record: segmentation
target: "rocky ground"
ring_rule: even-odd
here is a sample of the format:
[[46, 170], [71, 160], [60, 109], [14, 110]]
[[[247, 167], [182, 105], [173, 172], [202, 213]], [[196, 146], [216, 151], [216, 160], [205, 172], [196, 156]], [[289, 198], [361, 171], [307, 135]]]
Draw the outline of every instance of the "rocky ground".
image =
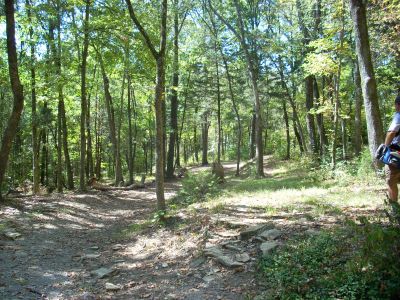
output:
[[[342, 222], [342, 216], [328, 216], [312, 219], [302, 212], [292, 212], [289, 218], [285, 212], [272, 215], [256, 207], [240, 205], [226, 206], [219, 211], [210, 214], [210, 210], [201, 206], [183, 209], [163, 227], [149, 221], [154, 213], [156, 204], [154, 187], [140, 190], [93, 191], [83, 194], [74, 193], [36, 197], [22, 197], [0, 207], [0, 299], [252, 299], [262, 292], [262, 286], [257, 284], [257, 261], [260, 256], [283, 244], [291, 236], [298, 233], [317, 234], [321, 227], [331, 226]], [[166, 182], [166, 197], [171, 198], [180, 187], [179, 181]]]

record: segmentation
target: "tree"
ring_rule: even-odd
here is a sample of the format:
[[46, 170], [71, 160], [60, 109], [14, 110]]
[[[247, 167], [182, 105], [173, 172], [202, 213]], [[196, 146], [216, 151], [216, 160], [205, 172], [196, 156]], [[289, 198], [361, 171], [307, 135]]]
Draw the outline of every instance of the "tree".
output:
[[85, 130], [87, 110], [87, 101], [86, 78], [86, 73], [88, 52], [89, 42], [89, 34], [90, 0], [86, 0], [85, 12], [85, 16], [83, 26], [84, 36], [82, 58], [81, 67], [81, 105], [80, 128], [80, 190], [86, 190], [85, 173], [85, 166], [86, 156], [85, 158], [86, 150], [86, 141]]
[[369, 41], [365, 2], [362, 0], [350, 0], [350, 5], [351, 15], [354, 25], [354, 30], [356, 49], [361, 80], [362, 94], [363, 94], [365, 111], [367, 122], [367, 127], [369, 146], [371, 155], [372, 157], [380, 144], [384, 140], [382, 123], [378, 99], [377, 89], [371, 55]]
[[[1, 187], [3, 183], [13, 139], [15, 137], [23, 108], [24, 104], [24, 100], [23, 87], [22, 87], [19, 75], [15, 36], [14, 0], [4, 0], [5, 7], [6, 23], [7, 46], [7, 50], [9, 75], [13, 96], [14, 97], [12, 113], [8, 120], [7, 125], [3, 134], [0, 151], [0, 187]], [[2, 199], [1, 190], [0, 188], [0, 201]]]
[[161, 5], [161, 18], [160, 41], [160, 46], [158, 51], [156, 50], [150, 37], [137, 18], [130, 0], [126, 0], [130, 16], [133, 22], [143, 37], [147, 46], [156, 62], [156, 67], [157, 71], [155, 91], [155, 97], [154, 104], [155, 102], [156, 125], [156, 184], [157, 206], [158, 210], [162, 211], [166, 210], [164, 194], [164, 123], [163, 104], [165, 101], [165, 67], [167, 24], [167, 0], [162, 0]]

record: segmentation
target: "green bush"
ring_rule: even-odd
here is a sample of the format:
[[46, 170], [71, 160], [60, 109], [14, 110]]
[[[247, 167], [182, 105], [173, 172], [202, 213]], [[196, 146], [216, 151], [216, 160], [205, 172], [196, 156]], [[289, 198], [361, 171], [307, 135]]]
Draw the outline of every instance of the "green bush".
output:
[[322, 232], [318, 235], [313, 237], [302, 237], [290, 242], [282, 249], [262, 259], [260, 266], [262, 279], [265, 283], [268, 290], [266, 299], [398, 299], [400, 295], [400, 231], [398, 227], [392, 226], [386, 228], [366, 222], [361, 226], [353, 224], [343, 229], [339, 229], [328, 232]]
[[211, 171], [205, 171], [194, 174], [188, 174], [188, 176], [182, 180], [182, 188], [178, 192], [177, 196], [173, 200], [172, 202], [178, 204], [184, 204], [188, 205], [194, 203], [201, 202], [205, 201], [209, 197], [218, 195], [220, 190], [216, 177], [209, 172]]

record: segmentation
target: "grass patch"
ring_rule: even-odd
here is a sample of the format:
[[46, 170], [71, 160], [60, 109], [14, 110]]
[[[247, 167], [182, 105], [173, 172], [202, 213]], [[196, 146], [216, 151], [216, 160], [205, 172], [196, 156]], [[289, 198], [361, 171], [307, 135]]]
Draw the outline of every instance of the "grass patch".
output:
[[260, 263], [261, 278], [268, 290], [264, 299], [398, 299], [400, 295], [400, 262], [399, 258], [400, 250], [400, 229], [395, 226], [384, 227], [366, 221], [362, 227], [350, 222], [345, 228], [324, 231], [316, 237], [307, 237], [303, 236], [289, 241], [285, 247], [271, 255], [263, 258]]
[[178, 192], [176, 196], [172, 200], [171, 198], [171, 203], [177, 207], [185, 207], [194, 203], [199, 203], [221, 195], [222, 191], [222, 188], [220, 184], [218, 184], [217, 180], [214, 175], [211, 174], [210, 171], [203, 171], [195, 174], [188, 174], [188, 176], [182, 180], [182, 188]]

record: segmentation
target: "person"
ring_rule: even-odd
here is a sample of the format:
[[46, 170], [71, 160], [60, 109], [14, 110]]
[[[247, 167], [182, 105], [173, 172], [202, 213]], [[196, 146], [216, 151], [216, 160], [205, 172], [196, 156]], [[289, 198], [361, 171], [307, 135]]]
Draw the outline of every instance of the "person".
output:
[[[384, 145], [394, 150], [400, 150], [400, 93], [395, 100], [395, 109], [396, 111], [393, 117], [393, 119], [388, 129], [385, 140]], [[389, 201], [394, 202], [398, 202], [398, 188], [397, 184], [400, 183], [400, 168], [393, 165], [387, 164], [385, 167], [386, 182], [388, 187], [388, 193]]]

